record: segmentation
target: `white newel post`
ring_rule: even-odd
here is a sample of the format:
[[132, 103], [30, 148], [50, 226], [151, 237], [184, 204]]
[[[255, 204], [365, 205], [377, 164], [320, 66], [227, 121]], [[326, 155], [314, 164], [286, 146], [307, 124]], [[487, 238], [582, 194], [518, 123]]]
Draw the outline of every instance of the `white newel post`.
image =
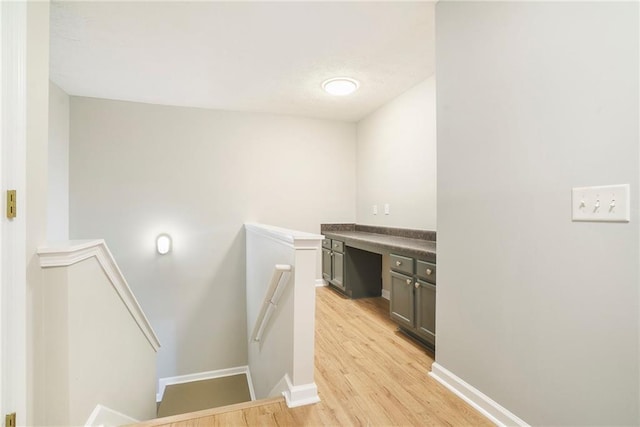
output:
[[317, 255], [317, 251], [320, 251], [322, 236], [318, 238], [312, 239], [296, 239], [294, 245], [295, 249], [294, 292], [294, 359], [292, 385], [287, 396], [288, 406], [299, 406], [320, 401], [314, 379], [314, 348], [315, 326], [315, 287]]
[[[318, 257], [323, 236], [259, 224], [245, 224], [247, 248], [247, 285], [247, 317], [249, 366], [257, 399], [284, 394], [289, 408], [318, 402], [319, 398], [314, 378], [315, 285]], [[292, 273], [286, 284], [272, 316], [265, 321], [264, 333], [259, 342], [253, 341], [251, 332], [259, 321], [258, 314], [262, 305], [274, 267], [279, 264], [291, 264]]]

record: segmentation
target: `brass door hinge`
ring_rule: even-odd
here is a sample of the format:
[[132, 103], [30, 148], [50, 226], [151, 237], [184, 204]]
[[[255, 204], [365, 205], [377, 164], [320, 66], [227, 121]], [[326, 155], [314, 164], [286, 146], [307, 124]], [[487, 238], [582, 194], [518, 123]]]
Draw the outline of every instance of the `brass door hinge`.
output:
[[15, 412], [13, 413], [7, 414], [5, 418], [5, 427], [16, 427], [16, 414]]
[[7, 218], [15, 218], [16, 216], [16, 190], [8, 190], [7, 193]]

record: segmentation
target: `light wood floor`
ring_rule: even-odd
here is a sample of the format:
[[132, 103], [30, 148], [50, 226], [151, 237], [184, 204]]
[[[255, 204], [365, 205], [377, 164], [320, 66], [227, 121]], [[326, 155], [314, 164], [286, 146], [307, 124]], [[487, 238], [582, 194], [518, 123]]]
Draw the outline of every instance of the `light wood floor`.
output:
[[315, 379], [321, 400], [318, 404], [289, 409], [281, 398], [262, 405], [220, 413], [182, 421], [166, 419], [166, 424], [153, 424], [176, 427], [283, 425], [289, 426], [322, 425], [347, 426], [351, 425], [478, 426], [492, 426], [488, 420], [427, 375], [433, 362], [433, 355], [397, 331], [394, 323], [388, 319], [388, 302], [380, 298], [347, 300], [328, 288], [317, 288]]

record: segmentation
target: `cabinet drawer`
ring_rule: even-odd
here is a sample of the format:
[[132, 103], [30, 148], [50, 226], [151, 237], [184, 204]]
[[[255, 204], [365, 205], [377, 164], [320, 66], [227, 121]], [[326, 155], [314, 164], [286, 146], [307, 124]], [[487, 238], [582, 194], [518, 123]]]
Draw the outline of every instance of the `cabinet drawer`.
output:
[[327, 249], [331, 249], [331, 239], [325, 238], [326, 239], [322, 240], [322, 247]]
[[436, 265], [434, 264], [419, 260], [417, 261], [416, 272], [417, 276], [432, 284], [436, 284]]
[[332, 240], [331, 248], [335, 251], [338, 252], [344, 252], [344, 243], [340, 241], [334, 240]]
[[413, 275], [413, 264], [414, 260], [412, 258], [391, 254], [390, 257], [391, 265], [391, 269], [395, 271], [401, 272], [409, 275]]

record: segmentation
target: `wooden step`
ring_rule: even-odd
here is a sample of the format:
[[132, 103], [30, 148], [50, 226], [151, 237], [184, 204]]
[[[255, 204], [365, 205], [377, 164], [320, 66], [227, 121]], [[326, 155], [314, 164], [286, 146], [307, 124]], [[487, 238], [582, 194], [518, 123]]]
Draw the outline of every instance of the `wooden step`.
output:
[[142, 427], [153, 426], [158, 426], [190, 420], [200, 418], [216, 415], [229, 412], [243, 410], [249, 408], [256, 407], [278, 403], [285, 402], [284, 397], [280, 396], [274, 398], [262, 399], [254, 401], [246, 402], [209, 409], [193, 412], [144, 421], [133, 425]]
[[161, 418], [213, 408], [245, 402], [252, 401], [250, 388], [246, 373], [239, 374], [167, 385], [163, 393], [161, 402], [158, 407], [156, 417]]

